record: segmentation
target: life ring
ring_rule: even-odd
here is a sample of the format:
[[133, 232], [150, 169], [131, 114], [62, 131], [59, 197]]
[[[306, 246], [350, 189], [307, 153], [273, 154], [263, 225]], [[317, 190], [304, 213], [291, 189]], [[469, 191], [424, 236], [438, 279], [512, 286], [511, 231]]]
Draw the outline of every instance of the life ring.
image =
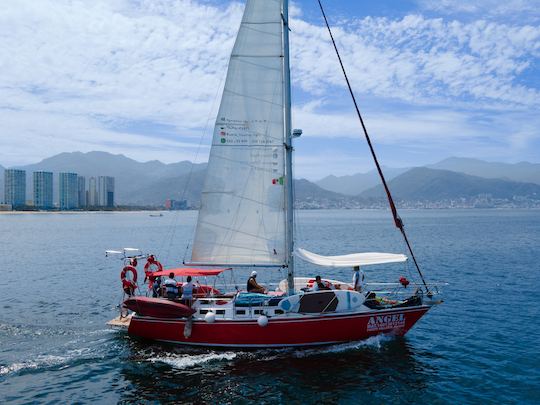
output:
[[[149, 255], [151, 256], [148, 256], [147, 261], [144, 267], [144, 270], [147, 277], [151, 275], [151, 273], [158, 271], [162, 271], [164, 269], [163, 268], [162, 264], [158, 261], [157, 261], [153, 255]], [[155, 269], [151, 270], [151, 267], [155, 267]]]
[[157, 261], [153, 255], [149, 255], [147, 259], [147, 261], [144, 267], [145, 277], [145, 283], [148, 278], [148, 290], [152, 290], [155, 279], [156, 278], [151, 275], [155, 272], [164, 270], [162, 264], [158, 261]]
[[[128, 265], [123, 268], [120, 276], [121, 276], [122, 285], [124, 290], [128, 290], [132, 291], [136, 288], [137, 276], [137, 271], [135, 267], [130, 265]], [[128, 272], [131, 272], [133, 276], [132, 280], [127, 279], [126, 276]]]

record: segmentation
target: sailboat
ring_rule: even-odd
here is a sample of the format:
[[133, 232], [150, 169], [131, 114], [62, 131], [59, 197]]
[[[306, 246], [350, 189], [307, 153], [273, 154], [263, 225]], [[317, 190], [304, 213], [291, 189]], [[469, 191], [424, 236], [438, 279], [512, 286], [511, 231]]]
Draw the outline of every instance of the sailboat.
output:
[[[189, 302], [133, 295], [134, 288], [127, 291], [130, 296], [124, 303], [124, 307], [134, 312], [121, 322], [127, 326], [130, 335], [151, 340], [206, 347], [280, 347], [325, 345], [361, 340], [377, 334], [404, 335], [435, 303], [433, 287], [424, 282], [416, 287], [403, 278], [396, 285], [405, 299], [391, 300], [343, 281], [322, 279], [322, 289], [314, 278], [295, 277], [295, 260], [303, 260], [318, 266], [352, 268], [407, 261], [405, 254], [370, 252], [325, 256], [295, 246], [294, 230], [293, 139], [301, 135], [301, 130], [293, 130], [291, 123], [291, 92], [289, 58], [288, 0], [247, 0], [243, 16], [229, 62], [226, 80], [214, 131], [190, 261], [175, 269], [160, 269], [150, 274], [152, 278], [165, 277], [172, 273], [176, 277], [217, 277], [233, 269], [244, 268], [262, 272], [274, 268], [285, 269], [287, 276], [279, 284], [275, 291], [252, 293], [240, 290], [229, 292], [198, 285], [201, 293]], [[124, 255], [124, 259], [131, 262], [134, 258]]]

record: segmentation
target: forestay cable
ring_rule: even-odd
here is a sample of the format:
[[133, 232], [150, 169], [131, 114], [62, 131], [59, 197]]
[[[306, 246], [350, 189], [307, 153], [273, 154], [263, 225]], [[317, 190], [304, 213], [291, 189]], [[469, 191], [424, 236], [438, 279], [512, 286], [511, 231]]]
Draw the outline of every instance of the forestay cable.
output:
[[352, 99], [367, 142], [386, 193], [396, 227], [401, 231], [409, 252], [426, 290], [428, 297], [432, 295], [426, 283], [415, 256], [405, 231], [403, 222], [399, 216], [387, 183], [376, 155], [365, 125], [358, 106], [356, 100], [355, 96], [350, 83], [339, 52], [330, 27], [323, 7], [321, 1], [322, 0], [317, 0], [319, 5], [327, 28], [335, 51], [337, 56]]

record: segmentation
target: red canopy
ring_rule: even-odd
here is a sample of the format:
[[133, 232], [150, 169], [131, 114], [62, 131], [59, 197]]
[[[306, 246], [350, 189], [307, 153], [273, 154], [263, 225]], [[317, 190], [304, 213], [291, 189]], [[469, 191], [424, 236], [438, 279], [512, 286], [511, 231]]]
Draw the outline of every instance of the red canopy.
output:
[[175, 276], [216, 276], [220, 274], [224, 271], [229, 269], [226, 268], [212, 269], [188, 268], [178, 268], [174, 269], [167, 269], [160, 271], [151, 273], [154, 276], [167, 276], [171, 273], [174, 273]]

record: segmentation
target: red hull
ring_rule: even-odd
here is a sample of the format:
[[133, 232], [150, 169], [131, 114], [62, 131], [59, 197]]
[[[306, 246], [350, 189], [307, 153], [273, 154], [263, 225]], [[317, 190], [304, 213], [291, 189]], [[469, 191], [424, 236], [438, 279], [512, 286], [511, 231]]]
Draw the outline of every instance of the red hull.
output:
[[160, 319], [140, 316], [136, 314], [131, 320], [128, 331], [130, 335], [148, 339], [190, 345], [241, 347], [278, 347], [320, 345], [361, 340], [375, 335], [390, 333], [403, 336], [429, 309], [428, 305], [414, 308], [404, 308], [352, 314], [337, 314], [309, 317], [301, 317], [289, 318], [285, 317], [271, 318], [267, 326], [263, 327], [259, 326], [256, 320], [217, 320], [213, 323], [207, 323], [203, 320], [193, 320], [191, 336], [185, 339], [184, 335], [185, 319]]

